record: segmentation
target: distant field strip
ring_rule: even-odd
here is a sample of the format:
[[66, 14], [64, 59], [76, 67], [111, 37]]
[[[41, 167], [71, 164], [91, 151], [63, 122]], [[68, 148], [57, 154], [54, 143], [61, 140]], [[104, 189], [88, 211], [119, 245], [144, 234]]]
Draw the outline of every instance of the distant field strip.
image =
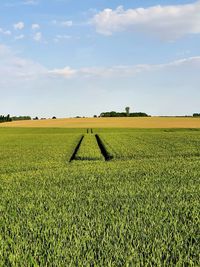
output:
[[75, 118], [57, 119], [53, 120], [49, 119], [45, 120], [16, 121], [7, 123], [0, 123], [0, 127], [23, 127], [40, 128], [44, 127], [49, 128], [87, 128], [85, 129], [94, 128], [152, 128], [200, 128], [200, 118], [195, 118], [189, 117], [191, 118], [179, 117], [180, 118], [172, 117], [149, 117], [145, 118]]
[[136, 159], [149, 158], [172, 157], [179, 157], [177, 156], [185, 157], [200, 156], [200, 134], [198, 131], [194, 132], [191, 131], [186, 133], [184, 132], [151, 132], [135, 132], [127, 133], [118, 131], [118, 133], [101, 133], [100, 136], [109, 154], [113, 156], [114, 159]]

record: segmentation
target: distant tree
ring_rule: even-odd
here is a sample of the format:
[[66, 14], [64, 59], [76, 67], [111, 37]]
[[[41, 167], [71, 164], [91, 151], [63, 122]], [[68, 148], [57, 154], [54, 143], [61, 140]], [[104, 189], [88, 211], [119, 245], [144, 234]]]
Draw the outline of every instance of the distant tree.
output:
[[57, 119], [54, 115], [52, 118], [53, 119]]
[[126, 113], [127, 118], [128, 117], [130, 113], [130, 107], [126, 107], [125, 109]]
[[7, 116], [1, 115], [0, 116], [0, 123], [7, 122], [13, 121], [12, 120], [12, 119], [9, 114]]
[[195, 113], [194, 112], [193, 117], [200, 117], [200, 113]]
[[29, 116], [15, 116], [11, 117], [12, 121], [16, 121], [27, 120], [31, 120], [31, 117]]
[[10, 115], [8, 114], [6, 118], [6, 121], [11, 121]]
[[32, 119], [34, 120], [38, 120], [40, 119], [36, 116], [36, 117]]

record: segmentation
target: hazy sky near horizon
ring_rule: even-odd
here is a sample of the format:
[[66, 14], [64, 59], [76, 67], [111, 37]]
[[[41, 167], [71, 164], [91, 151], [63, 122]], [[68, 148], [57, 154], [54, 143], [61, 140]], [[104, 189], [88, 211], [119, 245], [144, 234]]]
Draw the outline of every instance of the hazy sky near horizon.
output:
[[1, 0], [0, 5], [0, 114], [23, 115], [50, 117], [54, 115], [58, 117], [81, 116], [90, 116], [105, 111], [123, 111], [126, 106], [130, 106], [131, 111], [142, 111], [154, 115], [185, 115], [200, 111], [200, 1], [179, 0], [175, 1], [169, 0], [78, 0]]

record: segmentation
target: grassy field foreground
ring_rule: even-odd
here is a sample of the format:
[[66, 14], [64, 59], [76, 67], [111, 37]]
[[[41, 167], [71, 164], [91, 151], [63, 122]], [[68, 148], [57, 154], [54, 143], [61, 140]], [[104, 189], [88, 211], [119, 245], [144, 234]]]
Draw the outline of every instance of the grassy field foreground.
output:
[[[199, 242], [200, 209], [200, 130], [183, 130], [167, 129], [159, 130], [105, 129], [93, 130], [94, 134], [87, 134], [85, 129], [62, 129], [0, 128], [0, 266], [109, 266], [199, 266], [200, 258]], [[107, 162], [100, 156], [95, 138], [95, 132], [100, 135], [108, 151], [112, 156], [112, 160]], [[69, 164], [70, 158], [77, 143], [84, 134], [84, 139], [77, 158]]]
[[44, 120], [21, 121], [17, 121], [6, 123], [0, 123], [0, 127], [47, 127], [70, 128], [200, 128], [200, 118], [182, 117], [148, 117], [144, 118], [74, 118], [58, 119], [54, 120], [50, 119]]

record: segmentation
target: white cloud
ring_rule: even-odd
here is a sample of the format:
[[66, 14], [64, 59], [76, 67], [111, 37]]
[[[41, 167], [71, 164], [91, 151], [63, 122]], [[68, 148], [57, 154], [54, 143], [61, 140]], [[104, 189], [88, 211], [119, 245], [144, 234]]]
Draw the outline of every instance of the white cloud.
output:
[[20, 6], [31, 6], [36, 5], [40, 2], [36, 0], [27, 0], [25, 1], [17, 1], [10, 3], [5, 3], [5, 7], [12, 8]]
[[38, 32], [34, 34], [33, 38], [36, 42], [40, 42], [42, 39], [42, 33], [40, 32]]
[[193, 66], [194, 68], [194, 66], [198, 67], [196, 66], [200, 67], [200, 56], [195, 56], [197, 57], [190, 57], [177, 60], [166, 64], [160, 65], [157, 66], [164, 67], [169, 67], [184, 66]]
[[63, 21], [53, 20], [52, 23], [54, 25], [56, 25], [64, 27], [71, 27], [73, 24], [74, 23], [70, 20]]
[[24, 22], [19, 22], [13, 25], [13, 26], [15, 30], [22, 30], [25, 26]]
[[0, 86], [3, 82], [3, 84], [7, 84], [23, 81], [33, 80], [37, 79], [42, 76], [47, 75], [45, 74], [49, 71], [47, 69], [40, 64], [24, 58], [16, 54], [9, 47], [0, 44]]
[[74, 23], [70, 20], [66, 21], [62, 21], [61, 24], [63, 27], [71, 27], [73, 24]]
[[27, 0], [23, 2], [23, 5], [37, 5], [38, 3], [38, 1], [34, 0]]
[[1, 27], [0, 29], [0, 33], [4, 35], [11, 35], [12, 34], [11, 31], [2, 29]]
[[32, 30], [36, 30], [40, 29], [40, 25], [35, 23], [36, 24], [32, 24], [32, 27], [31, 25]]
[[8, 47], [0, 44], [0, 82], [6, 82], [12, 81], [14, 82], [19, 80], [23, 81], [37, 79], [42, 78], [51, 78], [51, 77], [59, 79], [62, 78], [72, 79], [73, 78], [98, 78], [102, 79], [107, 78], [114, 78], [114, 79], [122, 77], [128, 78], [129, 77], [136, 77], [140, 74], [140, 77], [146, 77], [145, 75], [149, 73], [154, 79], [160, 71], [165, 74], [170, 73], [174, 75], [174, 73], [179, 73], [181, 77], [185, 77], [185, 72], [190, 80], [190, 75], [187, 73], [193, 73], [193, 78], [197, 79], [200, 76], [196, 74], [200, 72], [200, 56], [184, 58], [167, 63], [159, 64], [147, 64], [118, 66], [104, 67], [94, 67], [72, 68], [69, 66], [62, 68], [49, 69], [36, 62], [29, 60], [17, 55]]
[[57, 43], [63, 40], [69, 40], [73, 37], [69, 35], [56, 35], [55, 39], [54, 37], [54, 42]]
[[147, 8], [125, 9], [121, 6], [114, 10], [112, 9], [106, 9], [100, 12], [93, 17], [92, 22], [95, 25], [97, 32], [106, 35], [111, 35], [116, 32], [121, 32], [125, 31], [146, 33], [159, 36], [159, 38], [166, 38], [170, 40], [176, 39], [188, 34], [200, 34], [200, 1], [197, 1], [191, 4], [180, 5], [162, 6], [154, 6]]
[[25, 38], [25, 36], [26, 35], [23, 34], [15, 36], [15, 40], [21, 40]]
[[56, 77], [72, 78], [77, 72], [77, 70], [71, 68], [67, 66], [68, 67], [66, 67], [62, 69], [58, 69], [50, 70], [48, 73], [53, 76]]
[[104, 67], [92, 67], [88, 68], [86, 67], [78, 69], [73, 69], [69, 67], [66, 67], [59, 69], [50, 70], [48, 73], [54, 76], [66, 78], [81, 77], [90, 78], [95, 77], [104, 78], [133, 77], [140, 74], [150, 72], [154, 72], [162, 70], [168, 71], [173, 70], [178, 70], [182, 71], [185, 67], [191, 70], [196, 70], [200, 71], [200, 56], [195, 57], [191, 57], [177, 60], [167, 63], [161, 64], [140, 64], [131, 66], [131, 65], [118, 66]]

